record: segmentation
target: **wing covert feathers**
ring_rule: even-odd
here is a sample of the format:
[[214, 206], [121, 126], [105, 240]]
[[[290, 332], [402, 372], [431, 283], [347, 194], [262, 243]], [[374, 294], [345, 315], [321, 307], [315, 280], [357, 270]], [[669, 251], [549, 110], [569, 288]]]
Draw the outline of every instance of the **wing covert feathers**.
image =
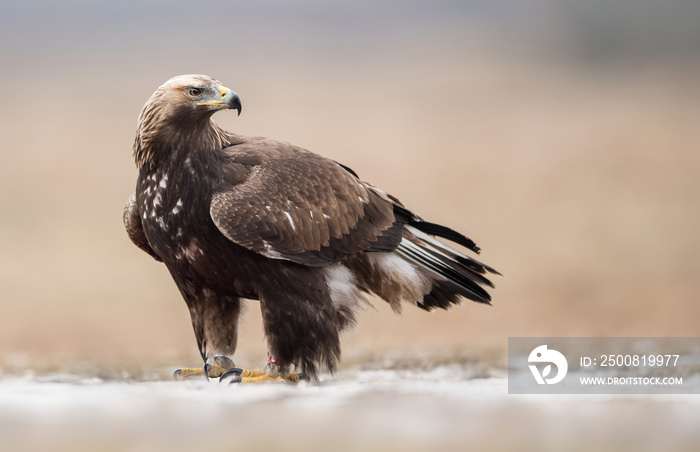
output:
[[358, 252], [369, 249], [394, 223], [392, 205], [358, 180], [350, 173], [333, 161], [310, 154], [267, 161], [255, 167], [245, 181], [215, 195], [210, 206], [210, 214], [217, 227], [228, 239], [259, 254], [275, 259], [284, 259], [309, 266], [324, 266]]
[[336, 162], [282, 143], [267, 140], [229, 149], [235, 161], [250, 164], [250, 170], [243, 180], [214, 195], [210, 205], [210, 215], [218, 229], [231, 241], [268, 258], [286, 260], [311, 267], [325, 267], [342, 262], [353, 272], [360, 290], [377, 294], [398, 311], [403, 301], [413, 302], [423, 309], [448, 308], [462, 297], [482, 303], [490, 303], [491, 297], [484, 287], [494, 287], [486, 274], [500, 274], [491, 267], [456, 250], [434, 238], [440, 237], [478, 253], [480, 249], [471, 239], [445, 226], [425, 221], [402, 205], [399, 200], [368, 183], [361, 181], [352, 170]]

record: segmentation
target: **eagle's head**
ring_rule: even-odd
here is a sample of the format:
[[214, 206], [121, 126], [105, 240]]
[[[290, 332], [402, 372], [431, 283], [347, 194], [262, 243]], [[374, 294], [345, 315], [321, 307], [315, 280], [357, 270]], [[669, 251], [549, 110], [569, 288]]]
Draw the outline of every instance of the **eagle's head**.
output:
[[155, 155], [155, 147], [166, 147], [171, 143], [183, 144], [190, 140], [197, 140], [200, 144], [211, 139], [216, 143], [221, 141], [217, 135], [222, 131], [210, 120], [214, 112], [224, 109], [236, 109], [239, 115], [242, 109], [240, 98], [235, 92], [224, 86], [217, 80], [205, 75], [190, 74], [173, 77], [158, 88], [144, 105], [139, 118], [134, 150], [137, 165], [140, 167]]
[[162, 119], [170, 118], [175, 119], [182, 116], [188, 118], [192, 121], [201, 118], [208, 118], [215, 112], [222, 109], [236, 109], [240, 115], [241, 107], [240, 99], [236, 93], [224, 86], [217, 80], [205, 75], [189, 74], [174, 77], [167, 81], [156, 90], [144, 107], [144, 111], [155, 107], [161, 110]]

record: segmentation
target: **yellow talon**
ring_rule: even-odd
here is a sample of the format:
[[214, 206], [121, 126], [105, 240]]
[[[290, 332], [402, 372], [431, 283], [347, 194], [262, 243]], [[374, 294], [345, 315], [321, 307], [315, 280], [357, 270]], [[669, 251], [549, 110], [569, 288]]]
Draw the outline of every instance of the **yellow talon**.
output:
[[[282, 376], [273, 377], [261, 371], [255, 370], [243, 370], [238, 373], [234, 373], [235, 377], [230, 383], [297, 383], [301, 380], [299, 374], [293, 373], [284, 379]], [[226, 374], [224, 378], [229, 377]]]
[[[240, 383], [298, 383], [300, 380], [299, 374], [293, 373], [285, 378], [280, 376], [276, 377], [272, 377], [262, 371], [256, 370], [242, 370], [241, 374], [234, 374], [241, 379]], [[205, 377], [214, 378], [219, 377], [229, 369], [223, 366], [216, 364], [206, 364], [204, 368], [182, 368], [178, 369], [173, 373], [173, 377], [178, 380], [200, 377]]]
[[251, 377], [244, 377], [240, 383], [246, 384], [253, 383], [284, 383], [287, 381], [281, 377], [272, 377], [264, 373], [263, 375]]
[[207, 363], [204, 367], [206, 370], [206, 376], [209, 378], [217, 378], [221, 376], [225, 372], [230, 369], [230, 367], [226, 367], [216, 364], [217, 363], [211, 364]]
[[251, 378], [260, 377], [264, 375], [267, 375], [262, 372], [263, 371], [247, 370], [243, 370], [243, 371], [240, 376], [242, 378]]
[[298, 383], [300, 380], [299, 374], [293, 373], [287, 377], [286, 381], [294, 383]]
[[204, 377], [204, 370], [201, 368], [179, 368], [173, 374], [174, 379], [186, 379], [196, 377]]
[[173, 373], [173, 377], [178, 380], [196, 377], [215, 378], [220, 377], [223, 373], [232, 368], [233, 368], [234, 364], [229, 358], [223, 357], [214, 357], [211, 362], [206, 362], [203, 368], [184, 368], [178, 369]]

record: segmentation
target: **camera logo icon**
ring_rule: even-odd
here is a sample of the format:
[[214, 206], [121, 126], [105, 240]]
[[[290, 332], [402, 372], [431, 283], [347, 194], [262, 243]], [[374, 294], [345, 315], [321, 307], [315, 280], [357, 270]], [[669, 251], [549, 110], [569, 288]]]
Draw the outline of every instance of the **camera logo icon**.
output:
[[[568, 370], [568, 363], [564, 355], [557, 351], [552, 349], [548, 349], [546, 345], [542, 345], [535, 348], [530, 354], [528, 360], [530, 369], [534, 377], [538, 384], [555, 384], [560, 382], [565, 376]], [[552, 372], [552, 365], [557, 366], [557, 372], [555, 376], [547, 378]], [[541, 364], [548, 363], [540, 372], [536, 364]]]

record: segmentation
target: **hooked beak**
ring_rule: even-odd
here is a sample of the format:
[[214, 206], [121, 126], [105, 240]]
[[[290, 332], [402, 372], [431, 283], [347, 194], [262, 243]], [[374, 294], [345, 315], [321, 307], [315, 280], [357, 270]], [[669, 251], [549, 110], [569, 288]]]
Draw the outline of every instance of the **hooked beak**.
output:
[[239, 116], [243, 108], [242, 107], [241, 102], [239, 96], [233, 91], [223, 86], [219, 87], [219, 92], [220, 96], [219, 100], [214, 101], [200, 102], [196, 105], [205, 105], [218, 106], [224, 108], [233, 109], [237, 110]]

